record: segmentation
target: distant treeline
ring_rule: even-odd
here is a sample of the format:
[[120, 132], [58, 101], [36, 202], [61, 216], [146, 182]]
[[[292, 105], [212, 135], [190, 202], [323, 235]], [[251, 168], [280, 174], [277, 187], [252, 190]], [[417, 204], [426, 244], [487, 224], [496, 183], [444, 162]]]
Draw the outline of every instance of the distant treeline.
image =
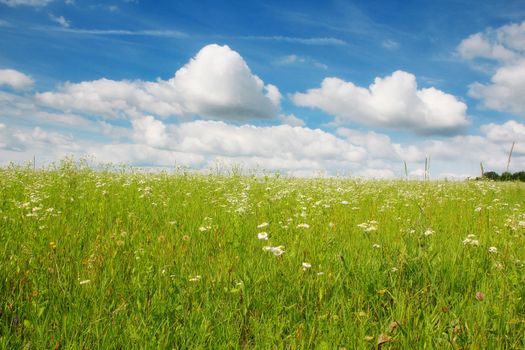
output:
[[488, 171], [490, 172], [484, 172], [483, 177], [481, 178], [497, 181], [520, 181], [525, 182], [525, 171], [521, 171], [512, 173], [508, 172], [503, 172], [501, 175], [496, 172], [492, 171]]

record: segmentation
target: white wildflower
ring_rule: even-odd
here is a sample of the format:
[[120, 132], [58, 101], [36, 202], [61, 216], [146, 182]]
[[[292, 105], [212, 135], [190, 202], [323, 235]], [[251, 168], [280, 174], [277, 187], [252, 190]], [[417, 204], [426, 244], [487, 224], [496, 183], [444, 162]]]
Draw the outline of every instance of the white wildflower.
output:
[[192, 282], [198, 282], [201, 278], [201, 276], [200, 275], [196, 275], [194, 276], [189, 278], [189, 281]]
[[88, 284], [92, 281], [88, 279], [87, 280], [83, 280], [78, 283], [81, 285]]
[[261, 240], [268, 240], [268, 233], [266, 232], [261, 232], [257, 234], [258, 239]]
[[278, 256], [282, 255], [285, 251], [283, 246], [276, 246], [274, 247], [270, 246], [267, 246], [263, 247], [264, 252], [265, 251], [268, 251], [272, 253], [276, 256]]
[[260, 224], [256, 227], [259, 229], [266, 227], [269, 225], [268, 222], [264, 222]]
[[494, 254], [498, 252], [496, 247], [492, 246], [488, 248], [489, 253], [493, 253]]
[[311, 268], [312, 266], [311, 264], [307, 262], [303, 262], [302, 265], [303, 270], [306, 271], [306, 270]]
[[476, 239], [471, 238], [467, 237], [467, 238], [463, 240], [463, 244], [466, 245], [478, 246], [479, 245], [479, 241]]
[[379, 249], [380, 247], [380, 245], [376, 243], [375, 244], [374, 243], [372, 247], [375, 249]]
[[430, 228], [429, 228], [424, 232], [424, 236], [429, 236], [434, 234], [434, 231]]
[[305, 223], [300, 223], [302, 224], [298, 224], [297, 227], [298, 228], [302, 228], [307, 229], [311, 226], [309, 224]]

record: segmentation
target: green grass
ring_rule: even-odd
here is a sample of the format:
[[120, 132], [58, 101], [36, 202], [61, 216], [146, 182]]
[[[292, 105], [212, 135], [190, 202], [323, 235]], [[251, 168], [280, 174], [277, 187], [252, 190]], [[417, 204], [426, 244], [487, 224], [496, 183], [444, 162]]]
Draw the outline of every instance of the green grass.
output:
[[[525, 185], [518, 183], [406, 181], [364, 181], [353, 179], [292, 179], [275, 176], [201, 175], [183, 172], [150, 174], [120, 169], [95, 170], [66, 161], [42, 171], [16, 166], [0, 169], [0, 348], [54, 349], [211, 348], [321, 348], [374, 349], [383, 338], [382, 349], [524, 349], [525, 343]], [[276, 256], [264, 246], [283, 246], [284, 254]], [[268, 232], [269, 241], [256, 238], [260, 231]], [[302, 268], [303, 262], [311, 264], [311, 268]]]

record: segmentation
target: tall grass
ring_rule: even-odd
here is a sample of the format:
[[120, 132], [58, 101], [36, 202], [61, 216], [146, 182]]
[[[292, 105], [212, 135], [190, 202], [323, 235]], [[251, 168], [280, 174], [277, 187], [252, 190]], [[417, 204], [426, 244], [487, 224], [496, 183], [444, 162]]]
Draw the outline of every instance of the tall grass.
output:
[[[314, 179], [291, 179], [280, 176], [201, 175], [183, 172], [150, 174], [120, 169], [96, 170], [67, 161], [45, 170], [11, 166], [0, 171], [0, 348], [95, 348], [112, 349], [145, 348], [397, 348], [402, 349], [525, 348], [525, 185], [517, 183], [410, 181], [367, 181], [340, 178]], [[268, 241], [257, 238], [262, 231], [267, 233]]]

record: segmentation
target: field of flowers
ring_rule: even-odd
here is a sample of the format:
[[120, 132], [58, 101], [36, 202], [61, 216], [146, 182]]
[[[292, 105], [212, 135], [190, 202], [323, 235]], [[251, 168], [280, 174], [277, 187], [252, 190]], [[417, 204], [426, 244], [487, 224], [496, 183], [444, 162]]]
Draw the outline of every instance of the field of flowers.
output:
[[54, 349], [209, 348], [257, 348], [394, 349], [525, 348], [525, 184], [482, 181], [449, 182], [427, 181], [368, 181], [344, 178], [293, 179], [281, 176], [202, 175], [181, 171], [174, 173], [148, 173], [125, 169], [93, 169], [66, 161], [45, 170], [13, 166], [0, 169], [0, 348]]

